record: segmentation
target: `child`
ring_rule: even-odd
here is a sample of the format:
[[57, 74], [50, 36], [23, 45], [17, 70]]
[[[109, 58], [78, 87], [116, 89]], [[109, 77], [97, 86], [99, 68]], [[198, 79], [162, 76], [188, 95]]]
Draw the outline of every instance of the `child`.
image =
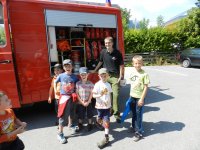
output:
[[135, 56], [134, 56], [132, 60], [132, 64], [134, 67], [133, 71], [131, 74], [129, 79], [130, 81], [131, 86], [130, 91], [130, 108], [132, 112], [132, 128], [134, 132], [134, 140], [135, 142], [139, 141], [142, 137], [143, 130], [142, 123], [143, 113], [143, 109], [146, 93], [147, 93], [148, 85], [150, 82], [148, 74], [141, 68], [143, 64], [143, 60], [142, 56], [137, 55]]
[[4, 92], [0, 91], [0, 150], [22, 150], [24, 149], [24, 145], [22, 141], [18, 138], [17, 134], [23, 133], [25, 128], [27, 124], [25, 122], [21, 122], [18, 118], [17, 119], [12, 109], [11, 108], [12, 106], [11, 101], [8, 97]]
[[109, 132], [110, 116], [111, 100], [111, 96], [112, 90], [111, 85], [107, 82], [108, 76], [107, 69], [105, 68], [101, 68], [98, 72], [100, 80], [95, 84], [93, 91], [93, 97], [96, 98], [96, 104], [95, 108], [97, 109], [97, 115], [98, 113], [97, 120], [97, 125], [102, 126], [105, 128], [105, 137], [101, 142], [97, 143], [98, 147], [101, 148], [105, 147], [109, 142]]
[[73, 106], [73, 102], [74, 102], [76, 97], [75, 90], [75, 85], [78, 80], [77, 76], [71, 73], [73, 68], [72, 65], [72, 61], [69, 59], [67, 59], [63, 61], [63, 65], [65, 72], [59, 75], [55, 81], [55, 87], [60, 81], [61, 87], [60, 92], [60, 96], [58, 108], [59, 126], [59, 132], [57, 136], [57, 139], [63, 144], [67, 142], [66, 138], [64, 136], [63, 132], [63, 128], [66, 124], [66, 120], [70, 115], [70, 118], [73, 118], [73, 111], [74, 113]]
[[[48, 103], [52, 103], [52, 97], [56, 98], [55, 99], [54, 102], [56, 115], [58, 112], [58, 102], [60, 95], [60, 86], [61, 85], [57, 84], [58, 86], [53, 85], [55, 84], [55, 79], [56, 81], [57, 76], [63, 72], [61, 64], [55, 64], [53, 68], [54, 68], [54, 76], [52, 80], [50, 89], [49, 90], [49, 94]], [[57, 120], [56, 123], [57, 125]], [[54, 96], [53, 94], [54, 92]]]
[[76, 108], [77, 110], [79, 125], [78, 123], [79, 131], [82, 129], [83, 125], [83, 120], [85, 116], [85, 114], [87, 114], [88, 122], [87, 129], [89, 132], [92, 128], [92, 119], [93, 115], [92, 111], [93, 109], [91, 103], [92, 95], [92, 91], [94, 86], [92, 82], [90, 81], [88, 81], [88, 69], [85, 67], [81, 67], [79, 70], [80, 78], [81, 76], [81, 81], [78, 81], [76, 84], [76, 91], [78, 100], [78, 104]]

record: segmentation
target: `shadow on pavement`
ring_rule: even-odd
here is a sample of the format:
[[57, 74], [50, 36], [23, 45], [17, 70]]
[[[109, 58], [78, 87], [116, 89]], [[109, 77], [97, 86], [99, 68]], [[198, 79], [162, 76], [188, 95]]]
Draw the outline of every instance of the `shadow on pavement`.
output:
[[[174, 98], [173, 96], [162, 93], [163, 91], [170, 90], [168, 89], [163, 89], [159, 86], [152, 86], [152, 87], [150, 86], [148, 90], [145, 102], [145, 104], [147, 104], [159, 102], [167, 100], [170, 100]], [[130, 86], [129, 84], [125, 85], [127, 86], [121, 87], [120, 94], [119, 102], [120, 104], [120, 109], [122, 113], [125, 107], [125, 104], [128, 98], [129, 98], [130, 92]]]
[[[143, 126], [145, 131], [143, 135], [145, 137], [143, 138], [156, 134], [162, 134], [170, 132], [179, 131], [181, 131], [185, 126], [186, 125], [180, 122], [174, 122], [160, 121], [155, 123], [151, 122], [143, 122]], [[129, 129], [131, 125], [131, 123], [129, 122], [125, 122], [121, 124], [111, 123], [111, 127], [110, 134], [113, 136], [114, 140], [110, 142], [110, 146], [114, 143], [124, 139], [125, 138], [132, 138], [134, 135], [132, 131], [131, 133]], [[125, 128], [125, 130], [120, 131], [114, 130], [118, 128]]]
[[170, 90], [168, 89], [163, 89], [158, 86], [153, 86], [155, 87], [149, 87], [146, 98], [145, 104], [147, 104], [159, 102], [167, 100], [170, 100], [174, 98], [173, 96], [162, 93], [163, 91]]
[[143, 126], [145, 130], [144, 137], [145, 137], [156, 134], [161, 134], [169, 132], [180, 131], [185, 127], [185, 124], [180, 122], [170, 122], [164, 121], [160, 121], [158, 122], [143, 122]]
[[53, 104], [49, 104], [46, 102], [38, 102], [40, 103], [36, 103], [32, 106], [28, 106], [23, 108], [18, 109], [20, 110], [15, 111], [17, 117], [22, 121], [27, 122], [27, 130], [30, 130], [39, 128], [43, 128], [48, 127], [55, 126], [56, 119], [56, 115], [55, 113]]

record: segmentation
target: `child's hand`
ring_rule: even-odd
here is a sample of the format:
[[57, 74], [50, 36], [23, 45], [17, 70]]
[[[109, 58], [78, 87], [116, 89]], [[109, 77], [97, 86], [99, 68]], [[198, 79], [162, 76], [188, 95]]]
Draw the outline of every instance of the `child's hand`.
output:
[[20, 134], [24, 132], [25, 131], [23, 126], [21, 126], [16, 129], [17, 134]]
[[49, 96], [48, 101], [48, 103], [51, 104], [52, 100]]
[[22, 127], [26, 128], [27, 124], [26, 122], [22, 122], [21, 125]]
[[138, 102], [138, 106], [143, 106], [144, 105], [144, 101], [140, 99]]
[[108, 89], [106, 87], [105, 89], [101, 91], [101, 94], [102, 96], [107, 94], [108, 93]]
[[84, 105], [86, 108], [89, 104], [89, 101], [85, 102], [84, 101]]
[[60, 92], [58, 91], [55, 92], [56, 95], [60, 95]]
[[24, 132], [25, 131], [23, 126], [19, 126], [17, 129], [7, 134], [7, 137], [10, 138], [17, 135], [18, 134], [20, 134]]

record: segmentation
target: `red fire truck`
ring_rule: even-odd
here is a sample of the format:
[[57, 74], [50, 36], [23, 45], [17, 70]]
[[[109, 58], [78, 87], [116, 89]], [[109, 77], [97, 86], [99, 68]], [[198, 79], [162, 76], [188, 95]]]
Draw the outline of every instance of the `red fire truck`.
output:
[[[124, 49], [122, 25], [121, 13], [119, 8], [115, 7], [107, 7], [102, 4], [62, 0], [0, 0], [0, 60], [0, 89], [6, 92], [12, 100], [12, 103], [15, 108], [19, 108], [26, 104], [32, 104], [41, 101], [46, 101], [48, 98], [48, 94], [52, 76], [52, 66], [58, 63], [62, 63], [63, 60], [69, 58], [73, 60], [74, 64], [74, 73], [76, 73], [81, 66], [87, 66], [89, 70], [93, 70], [98, 62], [98, 57], [100, 52], [104, 47], [104, 38], [111, 35], [114, 39], [114, 46], [124, 54]], [[90, 80], [95, 81], [98, 79], [97, 74], [90, 74]]]

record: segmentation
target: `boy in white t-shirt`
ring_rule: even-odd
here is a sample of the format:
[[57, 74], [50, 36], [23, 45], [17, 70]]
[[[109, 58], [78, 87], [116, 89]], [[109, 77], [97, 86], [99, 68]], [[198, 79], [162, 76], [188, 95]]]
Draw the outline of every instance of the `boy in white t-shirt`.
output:
[[106, 68], [101, 68], [98, 72], [100, 80], [95, 84], [93, 91], [93, 97], [96, 98], [96, 103], [95, 107], [97, 110], [98, 117], [97, 115], [97, 120], [96, 124], [105, 128], [105, 138], [97, 144], [99, 148], [102, 148], [106, 146], [109, 142], [109, 132], [110, 116], [111, 100], [111, 96], [112, 90], [111, 85], [107, 82], [108, 76], [108, 74]]

